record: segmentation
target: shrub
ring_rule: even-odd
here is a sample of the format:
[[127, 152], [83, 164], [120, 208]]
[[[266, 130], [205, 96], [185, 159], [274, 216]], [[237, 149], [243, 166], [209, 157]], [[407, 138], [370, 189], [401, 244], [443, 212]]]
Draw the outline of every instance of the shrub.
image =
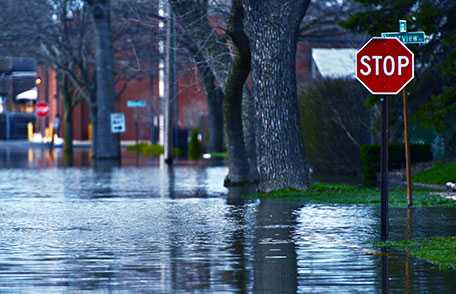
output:
[[[362, 145], [360, 153], [362, 171], [363, 181], [364, 185], [372, 186], [377, 184], [377, 173], [380, 169], [380, 145]], [[405, 168], [405, 154], [404, 145], [400, 144], [389, 145], [389, 164], [390, 170]], [[419, 163], [432, 161], [432, 148], [430, 144], [411, 144], [411, 157], [412, 163]]]
[[155, 144], [141, 143], [139, 144], [127, 147], [128, 151], [141, 153], [142, 154], [146, 156], [150, 156], [154, 157], [162, 155], [164, 153], [164, 149], [162, 145]]
[[302, 134], [304, 141], [306, 157], [316, 174], [321, 175], [349, 175], [360, 174], [360, 163], [359, 159], [360, 145], [369, 143], [369, 112], [364, 106], [363, 101], [366, 94], [365, 89], [355, 81], [342, 79], [323, 79], [314, 81], [302, 89], [299, 96], [300, 120]]
[[380, 147], [377, 145], [362, 145], [360, 150], [361, 170], [362, 172], [363, 184], [367, 186], [375, 186], [377, 183], [376, 174], [379, 169], [380, 162], [379, 157], [380, 159]]
[[173, 148], [173, 156], [176, 157], [182, 157], [184, 154], [183, 150], [177, 147]]
[[197, 129], [193, 129], [190, 137], [188, 149], [188, 156], [190, 160], [197, 160], [201, 158], [202, 154], [202, 147], [200, 142], [198, 138], [199, 130]]

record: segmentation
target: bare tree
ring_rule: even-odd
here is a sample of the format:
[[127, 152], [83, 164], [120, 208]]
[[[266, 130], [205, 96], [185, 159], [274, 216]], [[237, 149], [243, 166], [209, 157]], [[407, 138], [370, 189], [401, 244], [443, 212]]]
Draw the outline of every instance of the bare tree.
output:
[[[96, 121], [97, 113], [97, 101], [96, 97], [97, 89], [95, 64], [94, 29], [95, 25], [90, 7], [80, 0], [52, 0], [44, 1], [22, 0], [22, 5], [17, 5], [17, 1], [7, 1], [0, 12], [0, 25], [4, 28], [0, 34], [0, 50], [1, 54], [33, 57], [57, 71], [59, 80], [60, 95], [64, 106], [64, 137], [66, 154], [71, 154], [72, 148], [72, 109], [84, 99], [90, 107], [92, 123]], [[114, 63], [113, 67], [117, 92], [113, 95], [116, 100], [125, 90], [130, 82], [151, 72], [154, 67], [153, 63], [142, 63], [137, 60], [143, 60], [145, 55], [150, 55], [148, 39], [144, 38], [144, 29], [134, 24], [123, 22], [128, 11], [124, 9], [125, 1], [115, 0], [112, 6], [112, 12], [115, 16], [113, 26]], [[97, 140], [96, 131], [93, 140]]]
[[250, 73], [251, 67], [251, 57], [250, 46], [248, 38], [244, 31], [244, 13], [241, 1], [234, 0], [231, 11], [227, 32], [235, 46], [235, 54], [231, 69], [225, 87], [225, 100], [224, 104], [225, 118], [225, 129], [228, 143], [229, 165], [229, 173], [225, 181], [225, 185], [236, 185], [253, 181], [255, 173], [251, 173], [251, 169], [256, 169], [256, 166], [252, 167], [248, 164], [249, 160], [244, 133], [249, 130], [243, 126], [247, 119], [242, 117], [243, 98], [247, 99], [251, 98], [243, 95], [245, 83]]
[[176, 15], [179, 26], [179, 41], [191, 55], [196, 64], [206, 91], [209, 114], [209, 128], [210, 132], [209, 145], [209, 151], [214, 152], [220, 152], [224, 150], [223, 137], [223, 86], [225, 82], [230, 62], [230, 58], [225, 39], [221, 37], [210, 23], [210, 6], [207, 0], [202, 1], [188, 0], [169, 0], [170, 3]]

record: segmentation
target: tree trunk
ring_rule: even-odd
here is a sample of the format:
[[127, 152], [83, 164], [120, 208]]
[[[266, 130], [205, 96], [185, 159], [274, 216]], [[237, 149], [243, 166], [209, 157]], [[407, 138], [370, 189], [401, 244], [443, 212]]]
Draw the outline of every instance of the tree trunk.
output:
[[167, 9], [168, 17], [166, 37], [166, 56], [165, 61], [166, 65], [165, 72], [165, 96], [166, 100], [165, 109], [165, 125], [164, 158], [166, 164], [173, 164], [174, 135], [174, 129], [177, 124], [176, 111], [177, 100], [176, 81], [177, 83], [176, 74], [176, 35], [175, 18], [174, 13], [171, 8], [170, 4], [167, 4]]
[[69, 87], [68, 78], [64, 75], [62, 75], [60, 87], [62, 96], [63, 96], [64, 114], [64, 155], [67, 157], [73, 157], [73, 107], [72, 98], [70, 94]]
[[243, 30], [243, 9], [239, 0], [233, 2], [230, 21], [227, 32], [237, 48], [230, 72], [225, 87], [224, 113], [227, 142], [229, 173], [225, 181], [226, 186], [242, 184], [250, 182], [250, 175], [248, 158], [244, 138], [244, 132], [242, 112], [243, 91], [245, 83], [250, 73], [251, 58], [249, 41]]
[[249, 178], [252, 183], [257, 183], [258, 179], [256, 145], [256, 140], [255, 123], [256, 119], [255, 114], [255, 106], [253, 96], [245, 85], [242, 103], [242, 114], [243, 130], [244, 142], [248, 160], [249, 166]]
[[91, 100], [90, 107], [90, 112], [92, 127], [92, 139], [91, 137], [92, 145], [92, 156], [95, 157], [94, 155], [97, 154], [98, 138], [96, 135], [97, 133], [98, 125], [97, 112], [98, 114], [96, 103], [92, 101]]
[[256, 129], [257, 158], [259, 177], [259, 190], [267, 192], [287, 188], [303, 189], [307, 188], [309, 182], [307, 165], [304, 158], [304, 145], [299, 129], [296, 78], [296, 48], [297, 32], [308, 5], [308, 0], [298, 0], [294, 1], [284, 0], [245, 0], [243, 2], [246, 13], [246, 27], [252, 49], [252, 67], [253, 89], [257, 116]]
[[[111, 126], [110, 117], [111, 113], [115, 112], [115, 101], [113, 71], [113, 53], [111, 25], [110, 4], [110, 0], [92, 0], [88, 3], [91, 5], [96, 27], [96, 55], [97, 107], [97, 118], [94, 123], [94, 131], [93, 135], [97, 138], [94, 142], [97, 146], [94, 146], [94, 159], [120, 159], [120, 144], [118, 135], [111, 132]], [[95, 128], [95, 123], [98, 125]]]
[[208, 108], [209, 132], [208, 152], [224, 152], [224, 141], [223, 118], [223, 106], [224, 94], [222, 88], [217, 85], [215, 76], [212, 70], [207, 63], [203, 55], [197, 50], [190, 50], [195, 60], [197, 67], [205, 88], [207, 98]]
[[[224, 147], [224, 130], [223, 123], [224, 125], [223, 104], [224, 96], [223, 92], [221, 88], [217, 86], [213, 86], [209, 91], [206, 86], [206, 92], [208, 96], [208, 107], [209, 115], [208, 113], [209, 129], [209, 135], [208, 152], [223, 152], [225, 148]], [[213, 80], [212, 84], [215, 84], [215, 80]]]

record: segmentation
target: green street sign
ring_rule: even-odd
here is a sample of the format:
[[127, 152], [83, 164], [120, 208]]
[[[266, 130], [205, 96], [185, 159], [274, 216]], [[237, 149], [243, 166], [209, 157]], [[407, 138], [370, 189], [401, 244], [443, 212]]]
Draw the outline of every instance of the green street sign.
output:
[[127, 103], [127, 107], [130, 108], [142, 108], [146, 107], [146, 102], [143, 100], [128, 100]]
[[389, 32], [383, 33], [380, 35], [384, 38], [393, 38], [393, 37], [397, 38], [402, 42], [405, 44], [422, 44], [426, 43], [426, 36], [424, 32], [423, 31], [419, 31], [417, 32]]

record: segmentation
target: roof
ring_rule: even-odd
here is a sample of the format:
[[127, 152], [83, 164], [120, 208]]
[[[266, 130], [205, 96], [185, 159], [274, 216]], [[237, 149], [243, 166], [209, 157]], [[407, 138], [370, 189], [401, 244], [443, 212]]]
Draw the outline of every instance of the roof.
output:
[[37, 88], [35, 87], [27, 91], [23, 92], [16, 96], [16, 100], [37, 100], [38, 94]]
[[354, 79], [355, 75], [355, 71], [356, 55], [357, 50], [352, 48], [338, 49], [333, 49], [314, 48], [312, 51], [312, 59], [315, 66], [319, 73], [323, 78], [345, 78]]

